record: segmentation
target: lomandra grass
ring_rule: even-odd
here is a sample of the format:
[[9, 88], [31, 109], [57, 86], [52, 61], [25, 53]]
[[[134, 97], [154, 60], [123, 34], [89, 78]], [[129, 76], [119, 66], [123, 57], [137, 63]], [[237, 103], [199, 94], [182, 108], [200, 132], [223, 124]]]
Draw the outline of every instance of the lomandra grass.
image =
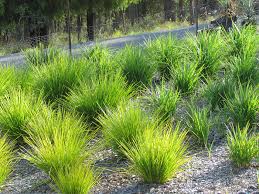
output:
[[258, 40], [258, 38], [256, 34], [256, 30], [254, 26], [250, 25], [245, 27], [239, 28], [235, 25], [231, 32], [230, 33], [226, 35], [227, 39], [227, 43], [230, 47], [230, 56], [236, 56], [234, 57], [243, 56], [249, 54], [248, 57], [254, 57], [256, 56], [256, 52]]
[[258, 135], [254, 134], [250, 134], [248, 133], [249, 127], [248, 125], [243, 128], [238, 127], [234, 128], [234, 126], [232, 129], [228, 134], [227, 138], [228, 142], [228, 146], [230, 154], [230, 158], [236, 166], [241, 167], [245, 167], [249, 166], [249, 165], [254, 158], [259, 157], [259, 140]]
[[123, 74], [126, 78], [126, 79], [129, 84], [133, 84], [137, 86], [146, 85], [146, 86], [150, 84], [154, 75], [155, 71], [155, 67], [152, 63], [148, 61], [145, 52], [141, 48], [130, 46], [126, 46], [118, 55], [118, 61], [121, 66]]
[[56, 176], [53, 180], [57, 188], [57, 192], [61, 192], [63, 194], [84, 194], [89, 193], [91, 189], [95, 186], [98, 180], [96, 173], [91, 164], [86, 164], [78, 163], [80, 164], [76, 164], [71, 167], [61, 171], [58, 171]]
[[255, 85], [258, 83], [259, 79], [259, 69], [258, 67], [259, 63], [255, 56], [252, 56], [252, 57], [245, 53], [245, 54], [242, 55], [237, 57], [233, 57], [231, 61], [230, 62], [230, 68], [231, 74], [234, 80], [238, 83], [238, 82], [245, 83], [254, 83]]
[[188, 127], [189, 132], [197, 139], [199, 144], [201, 144], [205, 147], [209, 149], [210, 148], [209, 143], [209, 137], [212, 125], [210, 120], [209, 119], [209, 110], [207, 109], [202, 109], [198, 108], [193, 105], [192, 104], [189, 108], [187, 125]]
[[[117, 152], [120, 156], [125, 157], [123, 152], [125, 148], [130, 149], [134, 144], [137, 137], [143, 135], [144, 130], [146, 129], [150, 121], [148, 117], [141, 109], [138, 105], [132, 104], [128, 105], [120, 104], [117, 109], [113, 110], [109, 110], [102, 116], [98, 120], [102, 128], [102, 131], [107, 145], [111, 146], [115, 152]], [[123, 143], [124, 147], [121, 146]]]
[[1, 136], [0, 139], [0, 176], [0, 192], [1, 190], [1, 186], [3, 186], [6, 180], [9, 176], [13, 170], [15, 156], [14, 155], [14, 144], [8, 141], [6, 136]]
[[205, 75], [214, 75], [220, 68], [221, 63], [221, 59], [225, 57], [223, 51], [222, 53], [224, 46], [222, 43], [221, 33], [219, 32], [207, 32], [206, 31], [199, 33], [198, 37], [191, 37], [188, 39], [190, 43], [189, 44], [190, 53], [191, 59], [192, 61], [194, 57], [194, 60], [198, 63], [197, 68], [202, 68], [202, 73]]
[[226, 101], [226, 110], [232, 120], [237, 127], [238, 124], [241, 128], [246, 126], [248, 122], [251, 126], [256, 119], [256, 115], [258, 111], [258, 88], [254, 88], [248, 84], [249, 85], [245, 86], [240, 85], [236, 88], [234, 92], [234, 96], [231, 98], [227, 98]]
[[162, 118], [162, 120], [166, 120], [172, 118], [172, 117], [175, 113], [177, 106], [178, 103], [180, 99], [180, 93], [176, 90], [172, 88], [168, 87], [167, 89], [166, 84], [163, 80], [161, 84], [162, 85], [156, 85], [156, 87], [151, 88], [150, 91], [144, 99], [147, 101], [147, 105], [151, 108], [153, 114], [154, 114]]
[[36, 98], [33, 94], [29, 92], [25, 92], [20, 89], [15, 89], [7, 94], [0, 102], [0, 127], [3, 132], [8, 134], [10, 136], [15, 139], [19, 138], [25, 134], [26, 126], [27, 124], [35, 113], [40, 110], [42, 104], [40, 98]]
[[156, 67], [162, 78], [169, 79], [171, 76], [170, 71], [171, 73], [172, 68], [176, 65], [177, 61], [181, 56], [181, 54], [180, 50], [182, 50], [180, 43], [180, 41], [175, 38], [171, 36], [166, 37], [158, 38], [156, 40], [148, 41], [146, 43], [146, 51], [150, 61], [152, 61]]
[[101, 76], [96, 79], [94, 79], [90, 82], [80, 84], [79, 87], [71, 91], [70, 95], [66, 98], [66, 102], [68, 107], [76, 110], [80, 114], [84, 115], [89, 122], [92, 123], [96, 120], [95, 119], [101, 111], [102, 109], [115, 107], [122, 101], [129, 99], [131, 91], [131, 87], [127, 87], [126, 81], [124, 79], [119, 73], [114, 76], [106, 76], [108, 75]]
[[55, 111], [51, 110], [46, 106], [42, 111], [31, 120], [28, 124], [29, 128], [25, 142], [31, 147], [24, 151], [23, 157], [48, 174], [57, 185], [58, 189], [63, 192], [80, 191], [86, 191], [91, 188], [94, 183], [91, 177], [93, 172], [87, 167], [83, 167], [83, 162], [90, 156], [91, 152], [87, 147], [91, 138], [86, 127], [81, 120], [81, 119], [72, 113], [67, 113], [59, 109]]
[[183, 60], [183, 62], [179, 62], [175, 69], [173, 70], [172, 71], [172, 78], [174, 82], [175, 87], [182, 93], [187, 94], [193, 92], [197, 85], [199, 81], [202, 70], [203, 69], [198, 69], [197, 64], [192, 62], [190, 62]]
[[61, 51], [55, 48], [51, 47], [49, 47], [45, 49], [43, 44], [40, 44], [38, 47], [31, 49], [26, 50], [24, 53], [25, 58], [26, 62], [27, 65], [32, 66], [39, 66], [48, 64], [53, 62], [57, 56], [58, 58], [60, 54], [61, 56]]
[[8, 90], [9, 90], [15, 86], [16, 84], [17, 79], [16, 78], [16, 72], [14, 68], [10, 67], [0, 67], [0, 97], [4, 96]]
[[57, 58], [51, 63], [47, 65], [38, 67], [33, 67], [32, 73], [32, 81], [31, 85], [33, 90], [38, 93], [42, 93], [45, 99], [49, 102], [54, 102], [58, 99], [63, 98], [69, 93], [70, 89], [79, 84], [80, 79], [81, 79], [86, 71], [84, 65], [83, 61], [70, 59], [66, 55], [61, 57]]
[[83, 57], [85, 60], [86, 58], [85, 63], [90, 64], [89, 66], [91, 66], [91, 71], [95, 72], [94, 73], [91, 77], [93, 76], [100, 75], [105, 75], [103, 74], [109, 75], [113, 75], [120, 71], [120, 68], [118, 63], [116, 63], [116, 60], [113, 60], [111, 51], [108, 48], [97, 45], [98, 46], [96, 46], [92, 48], [87, 48], [83, 53]]
[[186, 153], [187, 145], [184, 143], [186, 135], [186, 132], [180, 132], [179, 125], [177, 125], [172, 132], [171, 129], [164, 129], [164, 130], [160, 128], [155, 131], [153, 130], [146, 130], [143, 137], [139, 137], [142, 139], [137, 140], [134, 146], [130, 149], [126, 149], [125, 154], [130, 162], [130, 168], [132, 171], [134, 173], [144, 180], [144, 182], [149, 183], [164, 183], [172, 178], [180, 171], [182, 166], [188, 161]]
[[224, 107], [226, 98], [228, 97], [232, 97], [234, 92], [234, 88], [235, 88], [232, 80], [228, 78], [223, 78], [225, 79], [221, 79], [213, 81], [209, 81], [207, 87], [206, 87], [204, 95], [208, 101], [210, 105], [212, 110], [214, 110], [217, 108], [221, 109]]
[[28, 160], [44, 171], [48, 174], [55, 177], [57, 172], [64, 169], [69, 166], [79, 162], [79, 161], [83, 162], [88, 154], [85, 149], [87, 144], [90, 140], [90, 136], [88, 134], [87, 129], [80, 119], [71, 113], [66, 113], [62, 110], [53, 111], [46, 107], [29, 122], [27, 136], [24, 141], [31, 147], [26, 152], [24, 156]]

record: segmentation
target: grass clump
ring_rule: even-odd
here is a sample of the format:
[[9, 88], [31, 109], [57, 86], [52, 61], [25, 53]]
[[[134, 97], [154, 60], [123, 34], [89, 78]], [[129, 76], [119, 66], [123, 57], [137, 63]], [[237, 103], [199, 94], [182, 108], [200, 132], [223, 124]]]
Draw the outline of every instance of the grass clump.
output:
[[205, 92], [204, 94], [210, 105], [212, 110], [214, 110], [217, 108], [221, 109], [222, 108], [224, 107], [226, 98], [229, 97], [233, 96], [234, 90], [233, 82], [228, 78], [226, 78], [222, 80], [210, 81], [209, 82], [205, 90]]
[[24, 53], [26, 64], [30, 66], [38, 66], [45, 65], [51, 63], [55, 60], [55, 58], [59, 57], [61, 55], [61, 51], [60, 51], [57, 49], [52, 47], [44, 48], [44, 45], [42, 44], [41, 43], [38, 47], [26, 50]]
[[0, 97], [5, 95], [7, 91], [14, 87], [16, 83], [17, 79], [16, 78], [16, 73], [14, 68], [8, 67], [0, 67]]
[[123, 75], [125, 76], [128, 83], [129, 84], [133, 84], [138, 86], [141, 85], [149, 85], [151, 82], [155, 72], [155, 67], [147, 59], [144, 52], [141, 48], [130, 46], [126, 46], [118, 55], [118, 62], [121, 66]]
[[31, 73], [32, 77], [32, 89], [38, 93], [42, 93], [44, 98], [49, 102], [54, 102], [58, 99], [63, 98], [69, 93], [70, 89], [79, 84], [80, 79], [81, 79], [88, 74], [83, 74], [86, 72], [85, 62], [84, 60], [76, 60], [70, 59], [66, 56], [58, 58], [51, 63], [47, 65], [40, 67], [34, 67]]
[[224, 57], [222, 51], [223, 44], [222, 43], [221, 35], [220, 31], [218, 32], [207, 32], [206, 31], [199, 33], [198, 37], [192, 37], [188, 39], [190, 41], [189, 46], [192, 61], [194, 57], [194, 59], [197, 63], [197, 68], [202, 68], [202, 72], [203, 74], [208, 76], [213, 75], [220, 69], [221, 62], [221, 58], [223, 58]]
[[102, 76], [97, 79], [93, 79], [90, 83], [81, 83], [79, 87], [72, 90], [70, 94], [66, 99], [67, 106], [71, 108], [76, 110], [80, 114], [84, 115], [89, 122], [94, 122], [94, 120], [98, 115], [98, 114], [102, 112], [101, 110], [110, 107], [114, 107], [118, 105], [122, 101], [129, 99], [131, 91], [131, 87], [127, 88], [127, 85], [124, 79], [119, 73], [114, 76]]
[[231, 32], [227, 35], [227, 38], [228, 44], [230, 47], [230, 56], [235, 56], [235, 57], [248, 55], [246, 56], [248, 57], [254, 57], [256, 56], [257, 48], [258, 38], [256, 34], [256, 30], [254, 26], [250, 25], [245, 27], [239, 28], [235, 25]]
[[175, 87], [182, 93], [187, 94], [193, 92], [193, 91], [196, 87], [200, 78], [200, 76], [202, 69], [198, 69], [196, 63], [186, 62], [188, 63], [178, 63], [178, 64], [174, 70], [172, 71], [172, 75], [174, 82]]
[[198, 108], [191, 105], [189, 108], [188, 116], [188, 120], [187, 124], [189, 131], [198, 141], [198, 143], [203, 145], [207, 148], [209, 149], [209, 137], [212, 125], [209, 119], [209, 110], [205, 108], [203, 109]]
[[[134, 105], [124, 106], [126, 105], [119, 105], [117, 109], [110, 111], [99, 117], [99, 122], [101, 126], [107, 145], [111, 146], [115, 152], [117, 152], [120, 156], [125, 157], [123, 152], [125, 148], [129, 149], [133, 146], [135, 141], [137, 137], [142, 135], [144, 131], [147, 127], [149, 122], [149, 118], [138, 106]], [[124, 145], [123, 147], [120, 145]]]
[[153, 113], [154, 114], [162, 118], [162, 120], [166, 120], [172, 118], [176, 110], [178, 102], [179, 102], [180, 98], [180, 93], [176, 90], [170, 89], [172, 88], [167, 88], [165, 83], [166, 82], [162, 81], [161, 86], [156, 85], [156, 87], [153, 87], [144, 99], [148, 101], [147, 102], [148, 106], [150, 107]]
[[147, 183], [164, 183], [169, 180], [174, 176], [180, 171], [182, 166], [188, 161], [186, 154], [187, 147], [184, 142], [185, 141], [186, 133], [184, 132], [180, 132], [179, 125], [177, 125], [173, 131], [169, 128], [164, 130], [160, 128], [156, 130], [146, 130], [143, 136], [136, 140], [135, 144], [131, 149], [126, 149], [125, 154], [128, 158], [130, 162], [130, 168], [134, 173], [140, 177]]
[[96, 46], [92, 48], [87, 48], [83, 53], [83, 58], [86, 59], [86, 63], [89, 63], [89, 66], [91, 66], [91, 68], [94, 74], [94, 75], [91, 76], [100, 75], [114, 75], [115, 73], [120, 71], [120, 68], [116, 61], [112, 60], [112, 55], [111, 51], [107, 48], [96, 45], [98, 46]]
[[0, 102], [0, 127], [3, 132], [16, 139], [19, 138], [25, 134], [26, 126], [27, 124], [33, 116], [41, 107], [41, 102], [39, 98], [35, 98], [32, 93], [26, 93], [20, 89], [16, 89], [8, 93]]
[[257, 84], [259, 80], [259, 76], [258, 65], [259, 65], [258, 61], [254, 55], [254, 57], [250, 57], [248, 54], [244, 54], [244, 55], [236, 57], [232, 57], [234, 58], [230, 61], [230, 66], [231, 74], [236, 83], [241, 82], [242, 84], [247, 83], [254, 83], [255, 85]]
[[63, 194], [72, 194], [70, 193], [77, 194], [84, 194], [89, 193], [92, 188], [94, 187], [97, 182], [97, 177], [94, 173], [93, 167], [89, 164], [80, 164], [82, 163], [75, 165], [62, 171], [59, 171], [54, 179], [54, 182], [57, 188], [57, 192], [61, 192]]
[[[77, 185], [79, 191], [90, 187], [92, 179], [85, 176], [76, 178], [76, 176], [80, 176], [84, 173], [89, 173], [90, 177], [92, 173], [80, 165], [90, 156], [90, 149], [86, 149], [91, 138], [86, 127], [81, 120], [75, 115], [71, 113], [67, 113], [59, 109], [55, 111], [51, 110], [46, 106], [42, 111], [31, 120], [28, 125], [29, 127], [25, 141], [30, 147], [30, 149], [24, 151], [23, 157], [45, 172], [50, 175], [61, 191], [69, 191], [69, 187], [73, 191]], [[82, 183], [89, 182], [89, 184], [84, 186]], [[75, 168], [79, 169], [80, 166], [81, 172], [75, 170]], [[65, 184], [72, 184], [70, 185], [63, 185]]]
[[172, 69], [175, 65], [178, 59], [181, 55], [181, 53], [179, 53], [180, 41], [175, 38], [171, 36], [166, 37], [158, 38], [155, 40], [146, 42], [146, 47], [147, 55], [149, 56], [149, 60], [152, 61], [157, 68], [160, 73], [161, 77], [166, 78], [164, 79], [169, 79], [171, 75], [170, 73]]
[[1, 136], [0, 139], [0, 176], [0, 192], [1, 190], [1, 185], [2, 187], [4, 183], [11, 173], [13, 169], [14, 161], [14, 153], [13, 148], [14, 150], [14, 145], [10, 142], [7, 140], [6, 136]]
[[258, 112], [258, 89], [254, 88], [253, 87], [249, 85], [245, 86], [240, 85], [235, 89], [233, 98], [227, 98], [226, 101], [226, 110], [232, 120], [236, 126], [238, 125], [242, 128], [246, 126], [248, 122], [251, 125], [255, 121], [257, 112]]
[[254, 158], [259, 157], [259, 140], [258, 136], [254, 135], [248, 133], [249, 127], [248, 125], [241, 129], [238, 125], [235, 129], [233, 126], [232, 131], [231, 130], [228, 134], [227, 138], [228, 142], [228, 146], [230, 154], [230, 158], [236, 166], [241, 167], [245, 167], [249, 166], [249, 165]]

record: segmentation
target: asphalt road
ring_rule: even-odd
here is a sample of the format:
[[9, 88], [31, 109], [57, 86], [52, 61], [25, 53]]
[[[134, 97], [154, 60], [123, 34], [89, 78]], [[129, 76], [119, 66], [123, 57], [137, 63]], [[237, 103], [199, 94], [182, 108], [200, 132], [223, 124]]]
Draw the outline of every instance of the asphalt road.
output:
[[[72, 54], [75, 56], [79, 56], [83, 49], [87, 47], [91, 47], [97, 44], [110, 48], [117, 49], [123, 48], [125, 45], [130, 44], [138, 46], [139, 45], [143, 45], [146, 40], [152, 40], [162, 36], [166, 36], [171, 35], [180, 38], [184, 37], [186, 34], [195, 32], [195, 25], [179, 29], [162, 31], [149, 33], [144, 33], [136, 35], [127, 36], [119, 38], [110, 39], [97, 42], [89, 42], [80, 44], [72, 45]], [[4, 65], [14, 65], [19, 67], [19, 66], [23, 65], [25, 61], [22, 53], [15, 53], [17, 54], [13, 54], [6, 56], [4, 56], [0, 57], [0, 64]], [[206, 24], [201, 24], [203, 25], [199, 25], [199, 29], [203, 29], [208, 27], [208, 25]], [[63, 48], [66, 50], [69, 48], [65, 47]]]

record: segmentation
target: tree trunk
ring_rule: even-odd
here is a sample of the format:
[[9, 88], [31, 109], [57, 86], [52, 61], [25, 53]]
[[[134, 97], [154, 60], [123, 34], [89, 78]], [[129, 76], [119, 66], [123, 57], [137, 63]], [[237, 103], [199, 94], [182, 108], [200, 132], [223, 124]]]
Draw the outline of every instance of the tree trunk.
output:
[[189, 15], [189, 21], [192, 26], [194, 23], [194, 0], [189, 0], [189, 13], [190, 17]]
[[174, 0], [164, 0], [164, 19], [167, 21], [175, 21], [175, 16], [174, 7], [175, 9], [174, 5], [175, 7], [174, 2]]
[[179, 4], [178, 11], [179, 12], [178, 15], [179, 20], [182, 21], [184, 20], [184, 0], [179, 0]]
[[122, 14], [124, 14], [120, 11], [121, 12], [115, 11], [114, 10], [112, 24], [113, 31], [117, 30], [119, 27], [120, 22], [122, 18]]
[[94, 34], [95, 36], [94, 31], [94, 26], [95, 14], [93, 12], [92, 8], [89, 8], [87, 14], [87, 36], [89, 41], [93, 41], [95, 37]]
[[79, 44], [81, 41], [81, 36], [82, 24], [83, 20], [82, 22], [82, 17], [83, 16], [79, 15], [77, 17], [77, 37]]

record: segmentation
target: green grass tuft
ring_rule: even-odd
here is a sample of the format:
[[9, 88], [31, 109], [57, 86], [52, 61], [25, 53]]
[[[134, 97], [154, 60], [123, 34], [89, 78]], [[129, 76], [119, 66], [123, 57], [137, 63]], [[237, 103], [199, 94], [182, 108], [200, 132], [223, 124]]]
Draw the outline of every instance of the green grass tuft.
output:
[[202, 73], [207, 76], [209, 76], [213, 75], [219, 71], [221, 63], [221, 59], [224, 58], [223, 51], [224, 46], [222, 42], [221, 33], [220, 31], [216, 32], [207, 32], [206, 31], [199, 33], [198, 37], [191, 37], [188, 39], [189, 41], [188, 47], [189, 46], [191, 60], [195, 60], [197, 63], [197, 68], [202, 68]]
[[17, 79], [16, 76], [16, 72], [14, 68], [10, 67], [0, 67], [0, 97], [4, 96], [8, 90], [9, 90], [15, 86], [16, 86]]
[[225, 103], [225, 99], [228, 97], [232, 97], [234, 92], [234, 87], [233, 83], [229, 78], [225, 78], [225, 79], [213, 81], [209, 81], [204, 94], [210, 105], [212, 110], [214, 110], [218, 107], [220, 109], [224, 107]]
[[[107, 111], [104, 115], [99, 117], [99, 122], [102, 128], [102, 129], [106, 143], [113, 148], [113, 150], [119, 154], [120, 156], [124, 157], [123, 152], [124, 148], [130, 149], [134, 145], [134, 141], [138, 136], [142, 135], [144, 131], [147, 127], [150, 119], [148, 117], [137, 105], [133, 104], [126, 106], [124, 104], [120, 104], [117, 109], [111, 111]], [[124, 147], [121, 146], [123, 143]]]
[[0, 127], [3, 132], [6, 133], [13, 138], [17, 139], [21, 137], [25, 134], [26, 126], [27, 124], [33, 116], [34, 114], [40, 110], [42, 104], [40, 98], [35, 98], [32, 94], [28, 92], [26, 93], [20, 89], [16, 89], [8, 93], [0, 102]]
[[236, 57], [241, 56], [248, 55], [248, 57], [255, 57], [256, 55], [257, 50], [258, 38], [256, 34], [256, 29], [251, 25], [245, 27], [239, 28], [236, 26], [234, 26], [233, 30], [228, 34], [227, 35], [227, 43], [230, 47], [230, 56], [234, 56]]
[[174, 82], [175, 87], [182, 93], [187, 94], [193, 92], [193, 91], [196, 87], [199, 81], [202, 69], [198, 69], [197, 71], [197, 64], [195, 63], [189, 62], [185, 63], [179, 63], [173, 71], [172, 69], [172, 75]]
[[40, 44], [38, 47], [26, 50], [24, 53], [26, 64], [29, 66], [40, 66], [45, 65], [51, 63], [55, 60], [55, 58], [59, 57], [61, 55], [61, 51], [57, 49], [52, 47], [44, 48], [44, 45]]
[[230, 69], [233, 80], [238, 83], [239, 82], [243, 84], [246, 83], [254, 83], [255, 85], [258, 83], [259, 79], [259, 69], [258, 67], [259, 63], [255, 56], [251, 57], [249, 55], [245, 54], [246, 55], [236, 57], [232, 57], [234, 58], [230, 61]]
[[233, 121], [235, 126], [239, 125], [242, 128], [246, 126], [248, 123], [252, 125], [256, 118], [256, 114], [258, 113], [258, 89], [253, 87], [249, 85], [245, 86], [239, 85], [240, 86], [235, 89], [233, 98], [227, 98], [226, 101], [226, 110], [230, 117]]
[[72, 88], [78, 85], [81, 79], [88, 78], [87, 69], [88, 67], [85, 60], [81, 59], [74, 60], [67, 57], [68, 56], [64, 56], [54, 60], [54, 62], [44, 66], [38, 67], [34, 67], [31, 73], [32, 77], [32, 81], [31, 85], [33, 90], [38, 93], [42, 93], [44, 98], [49, 102], [54, 102], [57, 100], [66, 96]]
[[205, 108], [206, 109], [201, 109], [193, 106], [192, 104], [189, 108], [188, 116], [188, 120], [187, 124], [189, 131], [198, 141], [198, 143], [203, 145], [207, 148], [210, 148], [209, 141], [209, 137], [212, 125], [211, 121], [209, 119], [209, 110]]
[[175, 113], [177, 106], [178, 103], [180, 99], [180, 94], [178, 91], [171, 88], [167, 88], [166, 85], [167, 84], [163, 81], [162, 80], [161, 86], [156, 85], [156, 87], [151, 88], [149, 92], [146, 97], [143, 98], [147, 101], [148, 108], [150, 108], [153, 114], [157, 115], [157, 116], [161, 117], [161, 120], [167, 120], [171, 118], [172, 118]]
[[14, 162], [14, 157], [15, 159], [13, 148], [14, 150], [14, 144], [12, 143], [7, 140], [6, 136], [1, 136], [0, 139], [0, 176], [0, 192], [1, 190], [1, 186], [3, 186], [6, 180], [9, 176], [13, 170]]
[[[76, 185], [79, 192], [81, 190], [83, 191], [89, 189], [93, 182], [92, 183], [91, 173], [88, 168], [83, 169], [82, 163], [87, 159], [88, 159], [91, 153], [90, 148], [86, 149], [91, 139], [91, 135], [89, 135], [87, 127], [83, 123], [77, 116], [72, 113], [67, 113], [60, 109], [55, 111], [51, 110], [47, 107], [44, 107], [42, 111], [38, 114], [29, 122], [28, 127], [27, 137], [25, 137], [25, 141], [31, 148], [24, 150], [23, 157], [32, 163], [51, 177], [57, 185], [59, 190], [64, 191], [74, 191]], [[87, 179], [85, 176], [80, 176], [85, 173], [89, 173], [89, 177]], [[83, 183], [87, 183], [86, 185], [82, 185]]]
[[124, 49], [119, 52], [117, 58], [118, 62], [121, 66], [123, 75], [125, 76], [128, 83], [129, 84], [133, 84], [139, 86], [144, 85], [148, 86], [151, 82], [155, 72], [155, 68], [153, 64], [149, 61], [145, 55], [146, 54], [141, 48], [130, 46], [126, 46]]
[[110, 107], [115, 107], [122, 101], [129, 99], [131, 91], [131, 87], [128, 88], [126, 83], [124, 79], [120, 74], [115, 74], [117, 75], [111, 77], [106, 75], [102, 76], [97, 79], [93, 79], [91, 82], [85, 83], [81, 83], [79, 87], [72, 90], [70, 94], [66, 99], [66, 105], [70, 108], [75, 109], [79, 113], [85, 116], [88, 121], [92, 123], [98, 115], [104, 109]]
[[170, 71], [171, 73], [172, 68], [176, 65], [178, 58], [182, 56], [181, 55], [180, 49], [181, 51], [182, 49], [180, 44], [181, 42], [175, 38], [171, 36], [166, 37], [158, 38], [156, 40], [148, 41], [146, 43], [146, 52], [148, 56], [150, 61], [152, 61], [157, 68], [160, 73], [161, 78], [169, 79], [171, 76]]
[[238, 127], [234, 128], [233, 126], [232, 130], [228, 134], [227, 138], [228, 142], [228, 146], [230, 153], [230, 158], [236, 166], [241, 167], [245, 167], [249, 166], [249, 165], [254, 158], [259, 157], [259, 139], [257, 135], [255, 134], [250, 134], [248, 133], [249, 127], [248, 125], [243, 128]]
[[162, 127], [155, 130], [146, 130], [143, 136], [139, 137], [141, 139], [137, 139], [135, 144], [131, 149], [126, 149], [125, 154], [128, 158], [130, 162], [130, 167], [131, 171], [140, 177], [147, 183], [164, 183], [172, 178], [180, 171], [182, 166], [188, 161], [186, 154], [187, 147], [184, 142], [185, 141], [186, 133], [184, 132], [180, 132], [179, 125], [174, 128], [174, 129], [171, 133], [171, 128], [166, 129]]
[[57, 192], [61, 192], [63, 194], [84, 194], [89, 193], [92, 188], [94, 187], [98, 180], [97, 176], [94, 174], [96, 173], [93, 168], [90, 164], [76, 164], [71, 167], [66, 169], [63, 171], [59, 171], [54, 179], [54, 182], [57, 188]]

